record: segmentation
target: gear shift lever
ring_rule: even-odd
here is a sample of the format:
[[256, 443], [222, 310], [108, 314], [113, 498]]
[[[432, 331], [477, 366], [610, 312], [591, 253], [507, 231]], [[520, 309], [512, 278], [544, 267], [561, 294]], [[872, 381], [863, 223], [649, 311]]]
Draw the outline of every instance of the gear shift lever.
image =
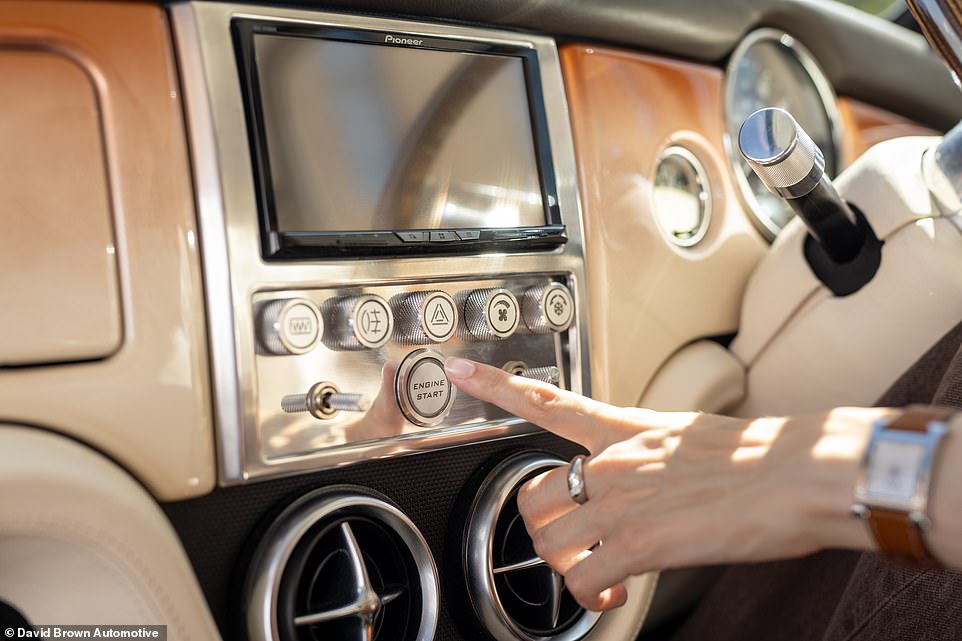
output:
[[823, 154], [789, 112], [776, 108], [764, 108], [753, 113], [742, 124], [738, 137], [739, 150], [748, 163], [771, 192], [785, 199], [807, 227], [810, 236], [805, 245], [806, 258], [816, 276], [837, 295], [844, 296], [853, 293], [869, 282], [877, 271], [881, 258], [880, 243], [867, 221], [843, 200], [826, 174]]
[[739, 149], [752, 168], [769, 190], [785, 199], [805, 224], [811, 234], [823, 247], [826, 253], [837, 263], [846, 263], [858, 254], [866, 239], [865, 230], [859, 226], [856, 216], [837, 192], [826, 174], [823, 154], [808, 135], [788, 112], [777, 108], [765, 108], [752, 113], [741, 126], [738, 137]]

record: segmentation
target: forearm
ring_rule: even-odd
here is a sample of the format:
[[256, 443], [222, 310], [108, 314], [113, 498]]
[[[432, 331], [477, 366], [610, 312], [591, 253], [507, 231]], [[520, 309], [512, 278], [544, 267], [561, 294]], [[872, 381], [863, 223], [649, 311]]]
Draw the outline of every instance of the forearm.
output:
[[[870, 435], [873, 422], [895, 414], [898, 410], [869, 408], [839, 408], [825, 414], [788, 418], [771, 445], [772, 465], [777, 468], [766, 473], [772, 492], [783, 492], [789, 505], [785, 513], [772, 517], [795, 519], [791, 524], [811, 545], [811, 549], [838, 549], [873, 550], [877, 548], [866, 524], [851, 515], [853, 492], [860, 462]], [[773, 528], [784, 527], [779, 523], [771, 523]]]

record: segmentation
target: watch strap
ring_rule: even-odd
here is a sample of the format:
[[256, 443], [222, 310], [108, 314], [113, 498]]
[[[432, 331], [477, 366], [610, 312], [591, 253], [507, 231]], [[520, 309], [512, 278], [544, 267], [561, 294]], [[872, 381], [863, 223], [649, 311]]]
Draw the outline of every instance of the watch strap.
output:
[[919, 405], [910, 405], [901, 414], [888, 424], [887, 429], [921, 432], [926, 432], [930, 422], [944, 422], [949, 420], [956, 411], [948, 408]]
[[[916, 522], [904, 511], [870, 507], [867, 515], [871, 531], [881, 551], [894, 560], [923, 568], [937, 568], [941, 566], [925, 545], [920, 525]], [[908, 407], [885, 427], [889, 430], [899, 430], [917, 432], [926, 432], [930, 423], [947, 421], [955, 413], [952, 409], [918, 405]]]
[[908, 565], [924, 569], [938, 568], [942, 566], [931, 553], [925, 544], [920, 527], [905, 512], [874, 507], [869, 510], [868, 521], [871, 531], [882, 553], [892, 560], [904, 565]]

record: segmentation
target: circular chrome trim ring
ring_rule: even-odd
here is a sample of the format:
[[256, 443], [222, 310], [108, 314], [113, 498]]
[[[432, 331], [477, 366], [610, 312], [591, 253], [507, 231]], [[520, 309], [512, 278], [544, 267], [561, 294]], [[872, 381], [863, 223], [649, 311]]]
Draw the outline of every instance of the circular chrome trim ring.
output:
[[489, 634], [499, 641], [576, 641], [588, 634], [601, 618], [602, 613], [586, 611], [572, 627], [557, 635], [550, 637], [535, 636], [523, 630], [506, 612], [500, 600], [495, 585], [493, 561], [493, 538], [500, 512], [516, 487], [527, 477], [533, 473], [567, 465], [567, 462], [555, 456], [536, 452], [525, 452], [510, 457], [498, 464], [486, 478], [472, 504], [465, 532], [463, 565], [470, 597], [474, 608]]
[[771, 241], [782, 230], [761, 214], [761, 208], [740, 166], [741, 158], [736, 141], [732, 139], [730, 124], [733, 102], [735, 98], [731, 75], [747, 52], [756, 44], [767, 41], [775, 42], [791, 51], [812, 81], [829, 122], [832, 145], [833, 169], [836, 173], [840, 170], [844, 131], [842, 125], [835, 92], [830, 82], [811, 52], [792, 35], [779, 29], [761, 28], [747, 34], [732, 53], [725, 71], [723, 107], [724, 111], [724, 146], [742, 203], [747, 207], [753, 221], [767, 240]]
[[427, 543], [422, 534], [407, 516], [384, 498], [362, 488], [340, 486], [321, 489], [299, 498], [277, 517], [259, 545], [252, 561], [245, 587], [245, 602], [248, 608], [246, 618], [248, 635], [252, 641], [279, 641], [280, 637], [276, 618], [279, 590], [284, 571], [292, 553], [303, 537], [316, 523], [342, 509], [348, 509], [354, 514], [368, 516], [391, 528], [409, 549], [418, 570], [422, 604], [420, 623], [415, 641], [432, 641], [437, 626], [439, 610], [439, 581], [437, 568]]
[[[710, 226], [712, 213], [712, 195], [711, 184], [705, 167], [695, 154], [685, 147], [677, 144], [665, 148], [661, 153], [656, 161], [654, 177], [652, 181], [652, 208], [656, 225], [664, 238], [679, 247], [688, 248], [695, 246], [703, 240]], [[697, 197], [702, 204], [701, 221], [697, 231], [688, 238], [680, 238], [664, 227], [657, 208], [657, 203], [654, 198], [654, 194], [657, 189], [657, 179], [658, 171], [663, 161], [670, 158], [678, 158], [687, 163], [693, 171], [699, 191]]]

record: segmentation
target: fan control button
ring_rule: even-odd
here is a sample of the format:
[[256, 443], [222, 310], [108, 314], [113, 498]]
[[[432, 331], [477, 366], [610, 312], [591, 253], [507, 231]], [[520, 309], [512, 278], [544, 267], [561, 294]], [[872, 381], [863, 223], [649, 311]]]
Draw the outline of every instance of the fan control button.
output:
[[520, 316], [518, 300], [509, 290], [501, 288], [475, 290], [469, 294], [465, 303], [464, 313], [466, 326], [473, 336], [480, 340], [490, 340], [505, 339], [514, 334], [518, 327]]

